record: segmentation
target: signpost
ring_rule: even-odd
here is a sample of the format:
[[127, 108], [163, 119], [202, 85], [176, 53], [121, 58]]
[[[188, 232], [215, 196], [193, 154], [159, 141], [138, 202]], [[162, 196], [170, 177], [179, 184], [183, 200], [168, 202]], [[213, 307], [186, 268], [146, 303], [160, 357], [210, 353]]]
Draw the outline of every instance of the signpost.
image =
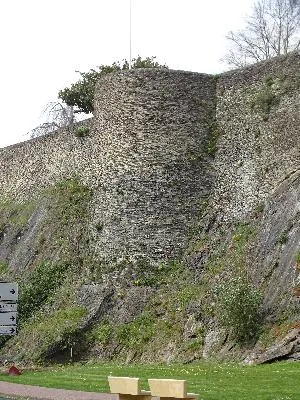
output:
[[16, 325], [17, 313], [15, 312], [1, 312], [0, 315], [0, 326], [7, 325]]
[[16, 302], [18, 298], [18, 286], [16, 283], [0, 282], [0, 301], [12, 301]]
[[17, 309], [17, 303], [10, 303], [0, 302], [0, 313], [3, 312], [8, 312], [15, 311], [16, 313]]
[[17, 311], [18, 291], [18, 287], [17, 283], [11, 282], [0, 282], [0, 335], [15, 335], [17, 332]]
[[17, 333], [16, 326], [0, 326], [0, 335], [15, 335]]

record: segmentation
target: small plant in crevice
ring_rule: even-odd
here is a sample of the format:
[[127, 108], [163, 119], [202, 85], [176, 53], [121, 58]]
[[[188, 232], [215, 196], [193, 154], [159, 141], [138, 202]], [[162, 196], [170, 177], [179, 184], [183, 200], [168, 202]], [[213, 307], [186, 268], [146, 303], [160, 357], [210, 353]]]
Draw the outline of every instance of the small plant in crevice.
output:
[[208, 134], [208, 139], [206, 147], [206, 152], [210, 157], [214, 158], [217, 150], [217, 144], [219, 136], [219, 132], [215, 118], [212, 118], [212, 119], [208, 121], [208, 130], [209, 136]]
[[268, 121], [271, 109], [275, 105], [279, 103], [280, 99], [278, 95], [278, 91], [276, 89], [276, 81], [271, 77], [269, 76], [264, 79], [263, 85], [260, 88], [256, 93], [251, 103], [252, 110], [260, 114], [263, 120], [264, 121]]
[[216, 118], [216, 104], [213, 100], [212, 102], [206, 103], [205, 102], [206, 107], [209, 106], [209, 110], [208, 108], [205, 109], [205, 113], [203, 119], [203, 121], [205, 125], [207, 130], [207, 134], [203, 146], [204, 153], [213, 158], [214, 158], [215, 154], [217, 150], [217, 142], [220, 135], [220, 134]]
[[3, 275], [4, 275], [8, 272], [9, 266], [7, 261], [2, 260], [1, 262], [0, 260], [0, 276]]
[[280, 235], [278, 239], [278, 243], [283, 245], [287, 243], [288, 241], [288, 233], [287, 231], [283, 231]]
[[75, 136], [79, 137], [80, 138], [84, 137], [88, 135], [90, 131], [89, 127], [84, 125], [82, 125], [80, 126], [75, 129]]
[[296, 254], [296, 268], [299, 269], [300, 269], [300, 252], [299, 250]]
[[95, 224], [95, 228], [98, 233], [102, 232], [104, 227], [104, 226], [103, 222], [99, 221]]
[[271, 76], [266, 76], [263, 81], [266, 87], [272, 87], [274, 84], [275, 83], [273, 77]]
[[258, 206], [255, 207], [255, 211], [258, 213], [262, 213], [264, 210], [265, 206], [263, 202], [260, 203], [256, 205]]

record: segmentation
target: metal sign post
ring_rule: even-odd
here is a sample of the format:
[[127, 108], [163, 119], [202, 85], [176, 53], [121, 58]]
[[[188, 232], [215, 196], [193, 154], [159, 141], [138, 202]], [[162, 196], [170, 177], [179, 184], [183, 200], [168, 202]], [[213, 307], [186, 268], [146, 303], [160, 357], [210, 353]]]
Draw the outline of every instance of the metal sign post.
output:
[[0, 282], [0, 335], [15, 335], [17, 332], [17, 311], [18, 291], [18, 287], [17, 283], [13, 282]]

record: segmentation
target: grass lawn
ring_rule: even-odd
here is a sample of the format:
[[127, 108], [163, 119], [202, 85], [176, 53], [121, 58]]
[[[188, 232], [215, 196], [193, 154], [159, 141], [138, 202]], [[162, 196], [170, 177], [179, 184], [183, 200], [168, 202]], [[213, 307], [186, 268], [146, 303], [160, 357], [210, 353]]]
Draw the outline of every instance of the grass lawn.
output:
[[177, 364], [163, 365], [119, 365], [111, 363], [95, 364], [77, 364], [70, 366], [59, 366], [41, 371], [29, 371], [18, 377], [11, 377], [1, 373], [0, 380], [12, 382], [49, 387], [88, 391], [109, 392], [107, 380], [107, 375], [142, 377], [143, 389], [147, 389], [147, 378], [153, 377], [162, 378], [187, 379], [190, 391], [199, 394], [199, 400], [300, 400], [300, 363], [294, 362], [278, 362], [269, 365], [251, 366], [242, 366], [235, 364], [215, 364], [205, 363], [181, 365]]

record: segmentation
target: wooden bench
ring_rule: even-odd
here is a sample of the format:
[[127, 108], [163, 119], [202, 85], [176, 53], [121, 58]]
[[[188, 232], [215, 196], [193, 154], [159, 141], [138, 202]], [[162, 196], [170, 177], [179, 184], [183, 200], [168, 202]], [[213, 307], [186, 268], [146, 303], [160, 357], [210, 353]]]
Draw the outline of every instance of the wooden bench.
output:
[[141, 390], [140, 382], [140, 378], [122, 377], [116, 377], [108, 376], [108, 380], [111, 393], [118, 394], [120, 400], [151, 400], [151, 393], [148, 391]]
[[148, 379], [151, 395], [165, 400], [178, 399], [197, 399], [198, 395], [191, 393], [187, 393], [187, 384], [186, 380], [164, 379]]

